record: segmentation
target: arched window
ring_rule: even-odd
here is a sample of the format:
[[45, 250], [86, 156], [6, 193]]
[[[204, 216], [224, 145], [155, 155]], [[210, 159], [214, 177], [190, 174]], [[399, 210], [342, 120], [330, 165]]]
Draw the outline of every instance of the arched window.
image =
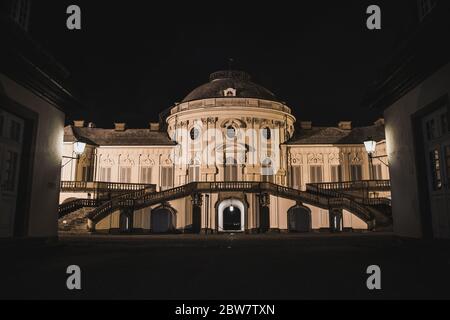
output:
[[228, 157], [225, 159], [224, 174], [224, 180], [227, 181], [237, 181], [238, 179], [238, 165], [236, 159], [232, 157]]

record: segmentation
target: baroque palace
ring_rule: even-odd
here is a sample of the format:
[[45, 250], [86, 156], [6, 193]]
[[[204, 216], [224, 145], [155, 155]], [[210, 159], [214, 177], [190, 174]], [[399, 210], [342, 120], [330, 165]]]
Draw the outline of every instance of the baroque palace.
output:
[[[314, 230], [383, 230], [391, 228], [389, 172], [384, 160], [386, 153], [383, 118], [371, 126], [354, 128], [349, 121], [339, 122], [336, 127], [314, 127], [311, 122], [297, 122], [291, 109], [268, 90], [253, 82], [246, 72], [228, 70], [212, 73], [209, 82], [195, 89], [180, 102], [161, 113], [161, 121], [139, 129], [128, 128], [125, 123], [114, 123], [114, 129], [97, 128], [93, 123], [78, 121], [64, 129], [64, 146], [59, 213], [59, 231], [76, 232], [133, 232], [140, 233], [193, 232], [262, 232], [275, 231], [306, 232]], [[368, 154], [366, 150], [364, 141], [372, 141], [374, 150]]]

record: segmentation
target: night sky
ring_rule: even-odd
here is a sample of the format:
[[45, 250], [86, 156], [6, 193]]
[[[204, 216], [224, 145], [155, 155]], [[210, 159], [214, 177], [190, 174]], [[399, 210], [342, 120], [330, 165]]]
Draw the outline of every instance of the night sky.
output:
[[[360, 107], [364, 94], [413, 22], [415, 0], [375, 1], [314, 1], [264, 2], [224, 1], [194, 2], [166, 1], [162, 4], [155, 1], [91, 1], [40, 0], [33, 2], [30, 34], [71, 72], [69, 80], [77, 89], [78, 94], [85, 107], [68, 117], [68, 123], [75, 118], [94, 122], [100, 127], [112, 127], [113, 122], [125, 121], [131, 127], [147, 127], [149, 121], [158, 121], [158, 113], [184, 98], [192, 89], [208, 81], [209, 73], [228, 68], [228, 58], [234, 58], [233, 68], [249, 72], [254, 82], [265, 86], [291, 107], [298, 120], [310, 120], [317, 125], [334, 125], [340, 120], [352, 120], [355, 125], [371, 124], [381, 114]], [[66, 7], [71, 4], [80, 5], [82, 12], [82, 31], [69, 31], [66, 27]], [[366, 28], [366, 7], [371, 4], [380, 5], [382, 12], [382, 30], [371, 31]]]

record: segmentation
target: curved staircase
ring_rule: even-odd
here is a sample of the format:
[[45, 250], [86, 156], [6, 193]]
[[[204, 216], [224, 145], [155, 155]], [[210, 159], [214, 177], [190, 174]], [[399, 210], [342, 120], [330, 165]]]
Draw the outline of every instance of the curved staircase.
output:
[[[360, 181], [333, 183], [323, 183], [307, 184], [306, 191], [299, 190], [267, 182], [194, 182], [181, 186], [158, 192], [152, 187], [126, 192], [107, 200], [79, 199], [60, 205], [59, 212], [60, 222], [66, 221], [65, 226], [60, 226], [60, 230], [65, 230], [72, 227], [76, 230], [87, 229], [87, 223], [88, 219], [92, 221], [94, 225], [107, 216], [118, 210], [125, 209], [138, 210], [158, 204], [185, 197], [198, 193], [215, 193], [229, 191], [263, 194], [265, 193], [326, 209], [345, 209], [358, 217], [367, 223], [369, 230], [380, 230], [392, 227], [392, 216], [390, 210], [390, 199], [369, 197], [369, 192], [381, 192], [390, 190], [390, 182], [386, 180], [371, 180], [369, 181]], [[73, 219], [69, 220], [73, 212], [78, 213], [73, 215]]]
[[[152, 206], [157, 204], [181, 198], [198, 193], [212, 193], [228, 191], [240, 191], [248, 193], [266, 193], [308, 204], [325, 209], [345, 209], [359, 217], [368, 224], [370, 231], [379, 226], [384, 227], [391, 225], [391, 220], [388, 216], [377, 210], [374, 205], [341, 192], [331, 189], [324, 188], [315, 184], [309, 184], [306, 191], [298, 190], [267, 182], [193, 182], [188, 184], [159, 192], [153, 192], [137, 194], [136, 192], [126, 194], [116, 197], [110, 201], [104, 203], [89, 213], [87, 217], [95, 224], [110, 214], [117, 210], [128, 208], [129, 209], [136, 210]], [[386, 190], [388, 183], [386, 181], [374, 183], [368, 181], [355, 188], [364, 188], [372, 191], [381, 190]]]

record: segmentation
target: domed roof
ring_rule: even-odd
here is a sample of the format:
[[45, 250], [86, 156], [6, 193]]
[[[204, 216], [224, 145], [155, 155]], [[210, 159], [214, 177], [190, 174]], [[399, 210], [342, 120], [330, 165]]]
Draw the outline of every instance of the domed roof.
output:
[[183, 99], [183, 102], [212, 98], [228, 97], [253, 98], [274, 101], [279, 101], [274, 94], [265, 88], [252, 82], [249, 74], [239, 71], [227, 70], [229, 71], [220, 71], [210, 74], [210, 82], [209, 82], [196, 88]]

